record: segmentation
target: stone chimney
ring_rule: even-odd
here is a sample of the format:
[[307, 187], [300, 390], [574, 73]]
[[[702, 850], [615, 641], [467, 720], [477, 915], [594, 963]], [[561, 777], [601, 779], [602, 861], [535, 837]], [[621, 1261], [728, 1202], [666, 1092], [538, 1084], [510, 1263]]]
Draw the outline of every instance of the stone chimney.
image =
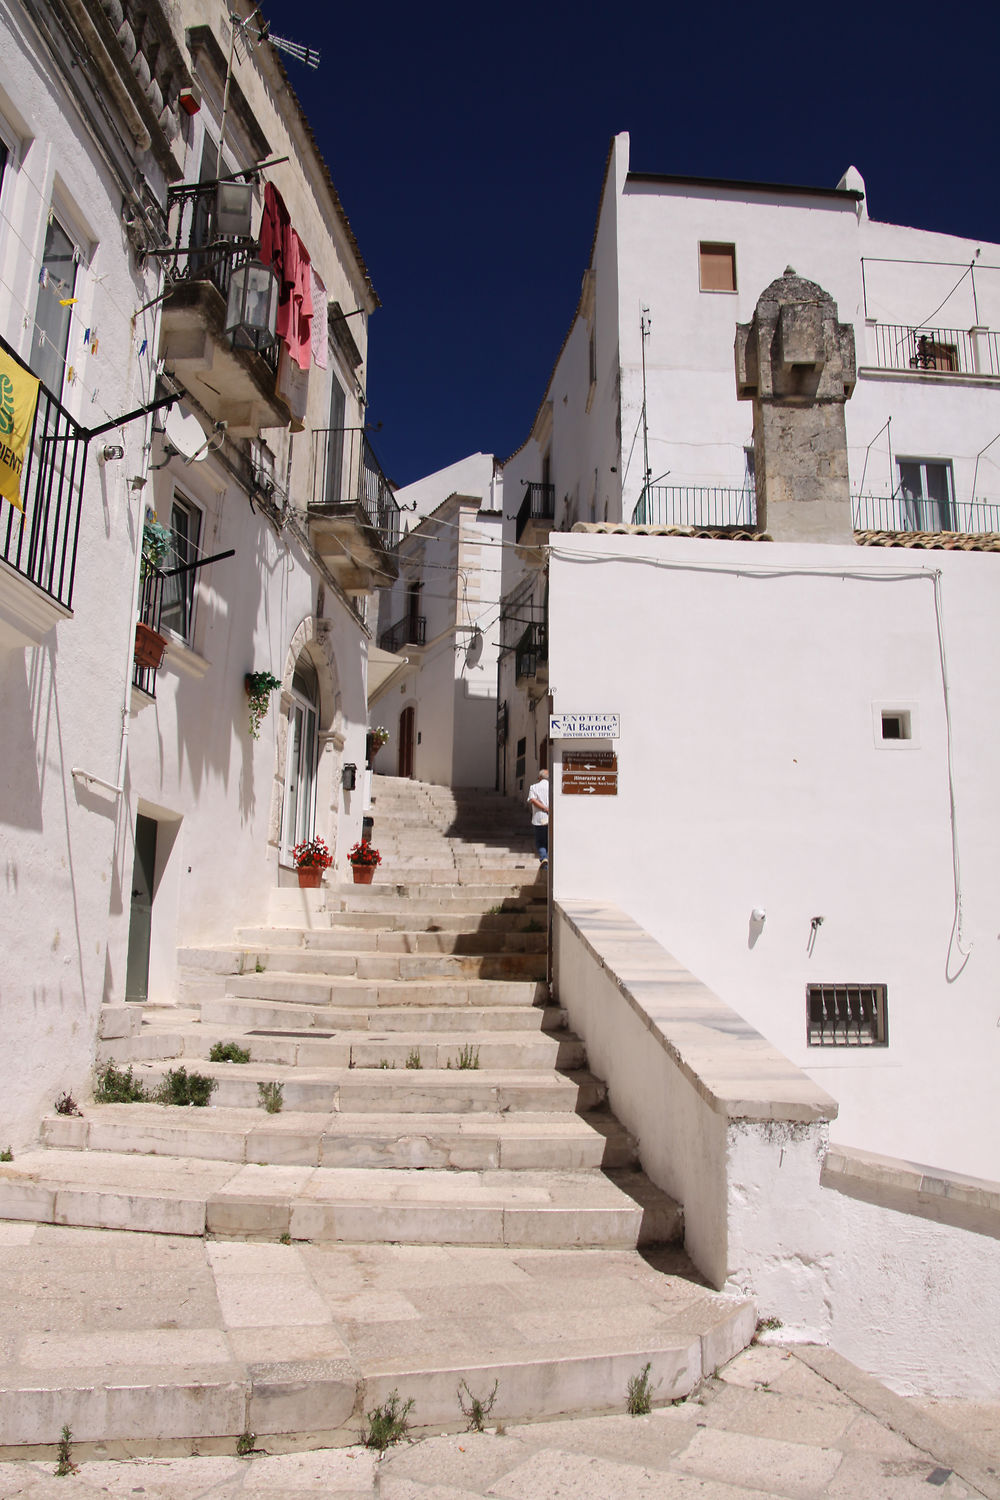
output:
[[800, 277], [790, 267], [760, 295], [751, 323], [737, 326], [735, 350], [738, 399], [753, 401], [754, 451], [758, 525], [776, 541], [853, 542], [849, 485], [845, 406], [857, 382], [853, 326], [839, 322], [836, 302], [819, 285]]

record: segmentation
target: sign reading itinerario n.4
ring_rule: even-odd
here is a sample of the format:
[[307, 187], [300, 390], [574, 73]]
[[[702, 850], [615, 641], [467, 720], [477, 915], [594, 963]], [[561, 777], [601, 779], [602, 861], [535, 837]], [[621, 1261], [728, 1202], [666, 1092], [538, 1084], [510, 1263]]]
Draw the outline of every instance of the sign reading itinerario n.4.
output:
[[620, 716], [616, 713], [582, 712], [554, 714], [550, 715], [549, 724], [549, 739], [617, 739], [620, 735]]

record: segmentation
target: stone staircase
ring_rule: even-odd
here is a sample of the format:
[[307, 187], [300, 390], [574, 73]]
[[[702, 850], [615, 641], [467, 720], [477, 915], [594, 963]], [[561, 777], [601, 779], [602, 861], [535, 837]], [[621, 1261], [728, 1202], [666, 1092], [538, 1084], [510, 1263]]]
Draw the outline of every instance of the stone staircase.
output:
[[[753, 1305], [705, 1292], [679, 1254], [682, 1210], [648, 1181], [637, 1165], [636, 1146], [607, 1108], [605, 1092], [546, 986], [547, 888], [539, 878], [523, 811], [500, 797], [375, 778], [375, 842], [384, 855], [375, 885], [274, 890], [268, 925], [239, 930], [230, 944], [181, 952], [177, 1005], [108, 1008], [99, 1053], [153, 1088], [181, 1065], [215, 1080], [209, 1108], [175, 1108], [153, 1103], [87, 1104], [81, 1118], [53, 1114], [43, 1122], [43, 1148], [0, 1167], [0, 1218], [160, 1235], [280, 1242], [333, 1256], [388, 1255], [391, 1247], [464, 1247], [495, 1275], [498, 1255], [519, 1276], [528, 1262], [559, 1282], [606, 1264], [609, 1313], [626, 1264], [630, 1299], [641, 1282], [643, 1319], [630, 1304], [612, 1324], [566, 1309], [566, 1367], [554, 1353], [504, 1346], [501, 1332], [484, 1341], [485, 1306], [436, 1360], [404, 1324], [391, 1371], [403, 1395], [422, 1393], [424, 1422], [445, 1422], [442, 1392], [468, 1371], [505, 1373], [508, 1418], [543, 1411], [599, 1411], [623, 1400], [622, 1370], [648, 1357], [665, 1375], [657, 1400], [675, 1399], [747, 1342], [754, 1327]], [[378, 1385], [380, 1366], [367, 1358], [367, 1324], [339, 1330], [354, 1358], [355, 1401], [350, 1422], [319, 1424], [309, 1403], [282, 1405], [276, 1428], [286, 1440], [351, 1441]], [[211, 1062], [210, 1050], [231, 1041], [251, 1054], [247, 1063]], [[649, 1271], [636, 1249], [687, 1270], [683, 1279]], [[199, 1435], [234, 1435], [229, 1407]], [[663, 1325], [666, 1302], [684, 1307], [681, 1332]], [[133, 1413], [128, 1441], [151, 1442]], [[388, 1316], [373, 1300], [366, 1315], [376, 1329]], [[281, 1097], [279, 1113], [261, 1107], [266, 1092]], [[289, 1347], [302, 1352], [297, 1323]]]

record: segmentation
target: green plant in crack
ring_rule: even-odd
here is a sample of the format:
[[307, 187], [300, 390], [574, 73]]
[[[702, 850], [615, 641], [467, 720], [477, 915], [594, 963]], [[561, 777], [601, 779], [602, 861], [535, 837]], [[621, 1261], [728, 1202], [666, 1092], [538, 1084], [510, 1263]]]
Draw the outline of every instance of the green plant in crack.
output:
[[408, 1069], [422, 1069], [422, 1064], [419, 1049], [414, 1048], [409, 1053], [406, 1059], [405, 1066]]
[[457, 1065], [460, 1070], [478, 1070], [480, 1066], [479, 1056], [480, 1048], [467, 1043], [460, 1048]]
[[67, 1091], [58, 1097], [54, 1104], [54, 1109], [57, 1114], [68, 1116], [80, 1116], [82, 1113], [71, 1093]]
[[398, 1390], [394, 1389], [386, 1400], [367, 1413], [364, 1424], [359, 1434], [359, 1439], [364, 1446], [382, 1453], [389, 1447], [403, 1440], [409, 1431], [408, 1415], [414, 1404], [413, 1397], [401, 1403]]
[[466, 1420], [468, 1431], [483, 1432], [485, 1425], [491, 1414], [497, 1396], [499, 1383], [497, 1378], [489, 1395], [484, 1398], [477, 1397], [471, 1391], [464, 1378], [458, 1387], [457, 1396], [461, 1412]]
[[646, 1415], [651, 1411], [652, 1403], [652, 1390], [649, 1379], [651, 1363], [647, 1362], [640, 1373], [630, 1378], [628, 1382], [627, 1391], [626, 1410], [628, 1414], [633, 1416]]
[[250, 1456], [255, 1452], [256, 1436], [253, 1432], [246, 1430], [237, 1438], [236, 1445], [236, 1455], [240, 1457], [246, 1457]]
[[182, 1107], [188, 1106], [206, 1107], [217, 1086], [217, 1080], [196, 1072], [188, 1074], [185, 1066], [174, 1069], [169, 1069], [155, 1096], [156, 1102], [168, 1105]]
[[63, 1425], [61, 1435], [57, 1448], [57, 1466], [55, 1470], [55, 1475], [61, 1477], [77, 1472], [77, 1467], [72, 1458], [72, 1432], [68, 1425]]
[[149, 1099], [148, 1090], [141, 1080], [134, 1076], [131, 1064], [121, 1070], [114, 1061], [109, 1061], [98, 1071], [94, 1095], [95, 1101], [101, 1103], [122, 1103], [145, 1102]]
[[230, 1062], [240, 1064], [249, 1063], [251, 1054], [249, 1050], [241, 1047], [234, 1042], [214, 1043], [209, 1054], [209, 1060], [215, 1062]]
[[9, 1146], [0, 1152], [0, 1163], [7, 1162], [13, 1162], [14, 1158], [12, 1148], [13, 1147]]
[[280, 1081], [258, 1081], [259, 1105], [270, 1114], [275, 1114], [281, 1112], [283, 1108], [283, 1085]]

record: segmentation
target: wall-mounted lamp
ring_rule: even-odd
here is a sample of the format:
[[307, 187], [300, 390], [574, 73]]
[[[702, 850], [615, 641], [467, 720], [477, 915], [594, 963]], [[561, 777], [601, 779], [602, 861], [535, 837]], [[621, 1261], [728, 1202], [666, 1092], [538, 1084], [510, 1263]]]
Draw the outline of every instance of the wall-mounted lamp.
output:
[[342, 786], [344, 790], [352, 791], [356, 788], [357, 768], [356, 763], [345, 763], [342, 769]]
[[120, 444], [108, 443], [104, 444], [100, 456], [102, 461], [107, 462], [120, 460], [124, 458], [125, 454], [124, 446]]
[[227, 304], [225, 330], [230, 336], [234, 348], [259, 351], [275, 342], [278, 284], [272, 271], [258, 262], [250, 261], [241, 266], [232, 273]]

